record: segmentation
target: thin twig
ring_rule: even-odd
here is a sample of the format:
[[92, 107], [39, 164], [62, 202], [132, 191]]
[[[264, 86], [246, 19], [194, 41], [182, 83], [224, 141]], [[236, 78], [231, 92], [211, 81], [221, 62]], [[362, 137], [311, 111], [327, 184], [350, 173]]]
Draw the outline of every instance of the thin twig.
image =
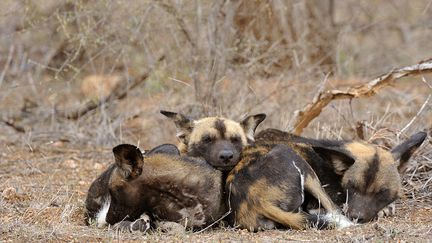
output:
[[423, 75], [421, 78], [424, 83], [432, 90], [432, 85], [430, 84], [429, 83], [425, 78]]
[[186, 82], [172, 77], [167, 77], [171, 80], [187, 86], [189, 87], [193, 87], [191, 85]]
[[425, 189], [428, 184], [428, 183], [432, 181], [432, 177], [430, 178], [425, 182], [421, 188], [424, 189]]
[[16, 131], [21, 133], [25, 133], [25, 128], [22, 126], [15, 124], [15, 123], [12, 119], [8, 120], [1, 119], [0, 121], [4, 123], [6, 125], [12, 128]]
[[[81, 107], [73, 111], [68, 112], [66, 111], [58, 111], [59, 115], [69, 119], [75, 120], [82, 116], [106, 103], [116, 100], [120, 100], [126, 97], [129, 90], [134, 88], [145, 81], [149, 76], [152, 70], [150, 70], [134, 80], [131, 85], [127, 85], [118, 87], [109, 95], [107, 97], [97, 101], [92, 100], [87, 102]], [[158, 59], [158, 64], [166, 57], [163, 55]]]
[[412, 124], [418, 117], [423, 111], [428, 103], [429, 103], [429, 101], [432, 96], [432, 95], [429, 95], [428, 97], [421, 107], [417, 113], [404, 128], [401, 129], [400, 132], [397, 133], [397, 139], [399, 139], [399, 136], [409, 128]]
[[0, 76], [0, 86], [1, 88], [4, 78], [5, 77], [10, 65], [14, 51], [15, 48], [13, 44], [10, 48], [7, 60], [5, 64], [5, 66]]

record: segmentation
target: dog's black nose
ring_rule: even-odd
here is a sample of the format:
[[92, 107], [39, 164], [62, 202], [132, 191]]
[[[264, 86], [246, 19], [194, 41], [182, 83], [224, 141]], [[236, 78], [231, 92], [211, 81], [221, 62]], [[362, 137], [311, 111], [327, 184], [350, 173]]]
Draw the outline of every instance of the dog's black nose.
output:
[[234, 156], [234, 154], [232, 150], [223, 150], [219, 152], [219, 159], [224, 162], [226, 163], [230, 162], [231, 158], [232, 160]]

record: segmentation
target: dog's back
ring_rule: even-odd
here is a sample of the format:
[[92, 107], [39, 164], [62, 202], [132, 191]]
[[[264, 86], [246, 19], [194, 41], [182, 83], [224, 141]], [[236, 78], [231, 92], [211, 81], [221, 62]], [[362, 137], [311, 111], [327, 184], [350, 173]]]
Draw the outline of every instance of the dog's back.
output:
[[[227, 179], [226, 189], [229, 194], [230, 202], [234, 213], [235, 223], [241, 227], [254, 231], [261, 229], [269, 229], [279, 227], [301, 229], [314, 226], [319, 228], [334, 227], [340, 228], [348, 226], [352, 223], [342, 215], [323, 189], [316, 175], [307, 162], [292, 148], [300, 145], [287, 146], [282, 144], [274, 146], [262, 144], [246, 148], [243, 152], [242, 159], [239, 163], [230, 173]], [[304, 202], [306, 194], [319, 198], [324, 208], [328, 211], [328, 215], [313, 215], [303, 211]]]
[[[350, 217], [358, 220], [358, 222], [368, 222], [377, 216], [378, 212], [401, 196], [401, 189], [402, 187], [400, 175], [408, 163], [409, 159], [414, 152], [421, 144], [426, 137], [426, 133], [422, 132], [415, 134], [401, 144], [397, 146], [391, 151], [384, 150], [378, 146], [368, 143], [360, 141], [328, 140], [311, 139], [298, 136], [275, 129], [266, 129], [257, 134], [256, 138], [257, 144], [304, 144], [308, 146], [295, 149], [312, 167], [318, 176], [322, 184], [326, 185], [325, 189], [331, 197], [333, 201], [340, 205], [346, 202], [348, 206], [347, 213]], [[316, 200], [313, 204], [317, 205]]]
[[211, 223], [221, 215], [224, 209], [221, 203], [221, 173], [200, 159], [181, 156], [177, 153], [172, 153], [172, 147], [166, 147], [156, 152], [151, 152], [143, 159], [138, 148], [132, 145], [120, 145], [113, 149], [117, 163], [112, 165], [94, 181], [90, 187], [86, 201], [87, 215], [87, 222], [94, 220], [100, 225], [107, 223], [112, 225], [125, 220], [132, 221], [140, 217], [144, 213], [149, 213], [154, 219], [177, 222], [190, 227], [200, 227]]

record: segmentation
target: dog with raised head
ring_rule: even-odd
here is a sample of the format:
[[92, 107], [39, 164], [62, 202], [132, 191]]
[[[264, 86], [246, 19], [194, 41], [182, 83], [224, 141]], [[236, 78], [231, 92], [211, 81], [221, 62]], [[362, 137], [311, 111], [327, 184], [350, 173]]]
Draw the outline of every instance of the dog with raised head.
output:
[[[256, 128], [265, 118], [265, 114], [260, 114], [246, 117], [243, 121], [239, 122], [221, 117], [208, 117], [197, 120], [193, 120], [182, 114], [165, 111], [160, 112], [175, 122], [178, 131], [177, 135], [180, 141], [179, 147], [182, 152], [188, 156], [201, 158], [215, 168], [222, 171], [226, 180], [224, 196], [233, 211], [233, 224], [252, 231], [278, 227], [302, 229], [315, 224], [320, 227], [330, 225], [338, 227], [348, 226], [352, 224], [348, 219], [344, 217], [323, 189], [316, 175], [307, 162], [302, 158], [289, 146], [283, 145], [277, 146], [255, 145], [254, 136]], [[305, 191], [317, 198], [328, 212], [327, 216], [317, 215], [310, 215], [302, 210]]]
[[225, 209], [221, 197], [222, 188], [220, 171], [214, 169], [201, 159], [181, 156], [174, 145], [162, 145], [143, 155], [141, 151], [135, 146], [127, 144], [117, 145], [113, 150], [115, 162], [92, 183], [89, 189], [86, 201], [87, 212], [86, 217], [88, 223], [95, 222], [98, 227], [108, 224], [132, 231], [146, 231], [150, 225], [149, 220], [177, 222], [189, 228], [194, 228], [206, 226], [221, 216]]
[[[411, 156], [426, 138], [426, 133], [420, 132], [413, 135], [403, 143], [388, 151], [376, 145], [360, 141], [320, 140], [301, 137], [275, 129], [266, 129], [256, 135], [256, 144], [272, 144], [276, 146], [283, 144], [301, 144], [311, 146], [313, 150], [307, 149], [303, 146], [294, 147], [295, 151], [306, 161], [310, 164], [333, 201], [339, 205], [346, 204], [346, 215], [360, 223], [368, 222], [376, 218], [378, 214], [383, 214], [383, 210], [393, 207], [391, 203], [402, 196], [402, 187], [400, 175], [405, 169]], [[316, 200], [305, 199], [309, 202], [309, 208], [316, 208]]]

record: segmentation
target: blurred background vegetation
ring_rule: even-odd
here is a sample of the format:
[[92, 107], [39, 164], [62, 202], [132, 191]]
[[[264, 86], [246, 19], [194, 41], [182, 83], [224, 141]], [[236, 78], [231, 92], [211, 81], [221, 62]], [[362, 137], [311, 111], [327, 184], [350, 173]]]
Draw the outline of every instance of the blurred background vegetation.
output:
[[[432, 56], [432, 0], [407, 1], [403, 0], [362, 1], [348, 0], [261, 0], [174, 0], [170, 1], [74, 0], [1, 0], [0, 6], [0, 141], [33, 146], [43, 143], [69, 142], [94, 145], [111, 145], [121, 142], [140, 144], [146, 148], [165, 142], [175, 142], [173, 125], [157, 112], [161, 109], [181, 111], [194, 117], [206, 115], [223, 115], [238, 120], [247, 113], [264, 112], [269, 116], [264, 126], [289, 129], [294, 110], [299, 109], [311, 101], [315, 93], [322, 88], [342, 88], [362, 83], [394, 68], [417, 63]], [[432, 84], [428, 77], [400, 81], [397, 87], [387, 89], [375, 97], [359, 100], [334, 102], [304, 133], [309, 136], [354, 138], [356, 123], [364, 122], [368, 138], [391, 138], [410, 121], [431, 91], [427, 83]], [[430, 129], [432, 119], [430, 103], [408, 132]], [[97, 108], [73, 117], [67, 115], [91, 102], [98, 104]], [[118, 90], [127, 90], [125, 94], [107, 98]]]

